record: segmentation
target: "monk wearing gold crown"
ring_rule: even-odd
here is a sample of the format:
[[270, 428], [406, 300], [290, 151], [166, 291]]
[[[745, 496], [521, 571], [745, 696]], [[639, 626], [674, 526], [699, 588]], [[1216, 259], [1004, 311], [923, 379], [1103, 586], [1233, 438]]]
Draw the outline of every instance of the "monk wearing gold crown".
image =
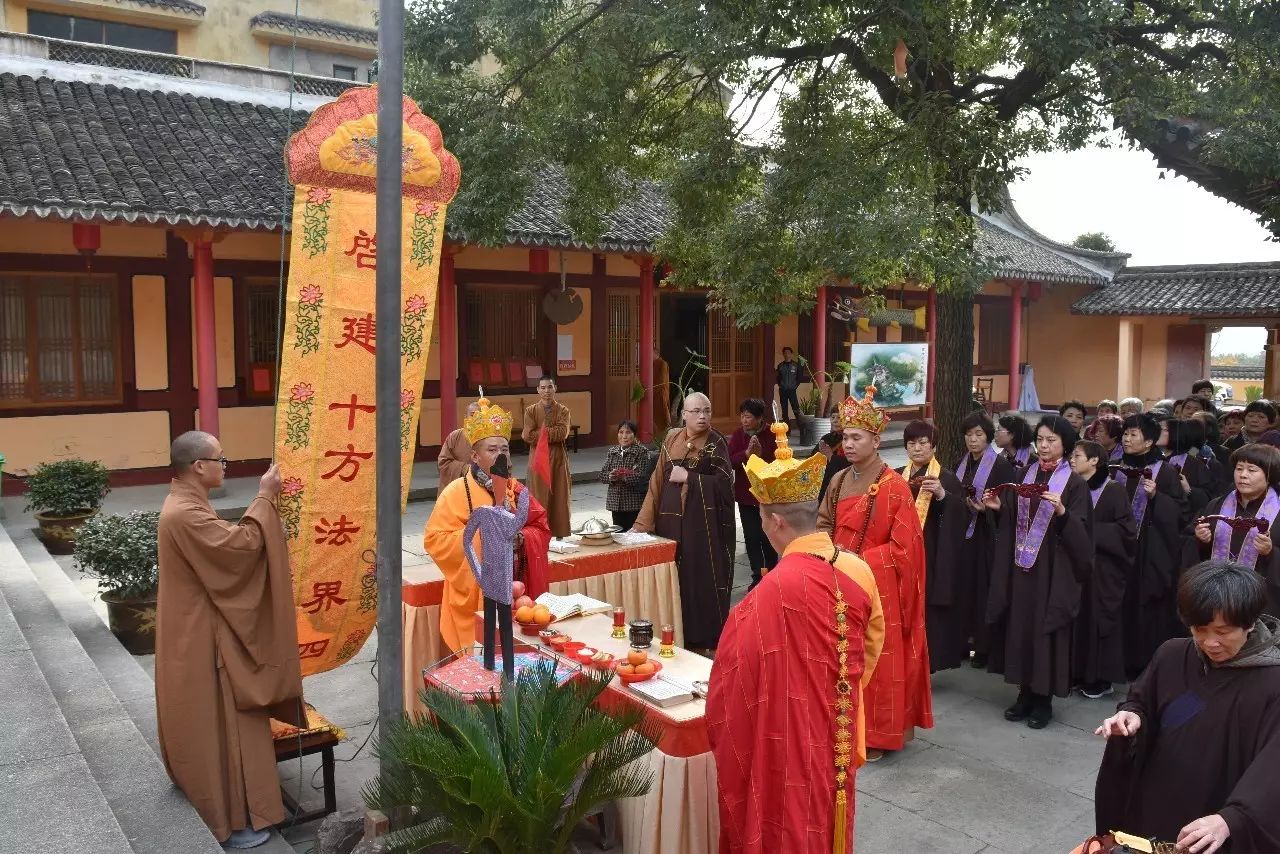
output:
[[814, 527], [826, 459], [816, 454], [799, 463], [787, 443], [785, 422], [772, 425], [779, 446], [772, 464], [752, 455], [745, 468], [752, 495], [760, 502], [762, 527], [782, 558], [730, 613], [713, 666], [706, 709], [708, 733], [717, 768], [721, 852], [831, 852], [843, 854], [853, 851], [854, 775], [866, 757], [862, 691], [874, 672], [884, 638], [884, 619], [874, 577], [864, 560], [834, 545], [830, 537]]
[[[510, 468], [509, 440], [513, 422], [512, 415], [484, 398], [482, 390], [475, 411], [469, 411], [462, 428], [471, 446], [471, 458], [468, 470], [441, 490], [425, 528], [423, 545], [445, 577], [445, 587], [440, 608], [440, 633], [446, 649], [452, 651], [472, 646], [475, 639], [475, 613], [481, 607], [482, 593], [464, 553], [463, 542], [464, 530], [474, 508], [494, 505], [499, 499], [513, 512], [516, 508], [517, 496], [526, 488], [513, 478], [506, 479], [505, 495], [495, 496], [492, 490], [495, 464], [504, 472]], [[551, 537], [546, 510], [531, 496], [527, 520], [516, 540], [515, 578], [526, 583], [527, 595], [535, 598], [548, 589], [548, 547]], [[472, 546], [477, 554], [483, 553], [478, 533]]]
[[882, 461], [879, 452], [881, 434], [890, 419], [874, 403], [875, 387], [869, 385], [862, 400], [851, 397], [841, 403], [838, 413], [845, 454], [850, 466], [833, 476], [819, 509], [818, 528], [830, 534], [837, 545], [861, 556], [872, 569], [880, 593], [885, 622], [885, 639], [881, 661], [866, 691], [868, 761], [878, 760], [885, 751], [900, 750], [914, 735], [914, 727], [933, 727], [925, 619], [925, 548], [912, 490], [902, 476]]

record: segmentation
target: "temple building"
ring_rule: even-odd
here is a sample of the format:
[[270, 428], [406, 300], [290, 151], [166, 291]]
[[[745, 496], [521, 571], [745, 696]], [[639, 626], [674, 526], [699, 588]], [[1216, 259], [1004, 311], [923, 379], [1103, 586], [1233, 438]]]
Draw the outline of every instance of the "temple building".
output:
[[[376, 46], [368, 2], [332, 2], [335, 19], [293, 19], [282, 3], [268, 3], [251, 19], [222, 18], [190, 0], [44, 0], [31, 10], [20, 0], [0, 2], [0, 203], [0, 453], [6, 457], [4, 492], [21, 488], [13, 478], [43, 461], [72, 456], [102, 460], [119, 483], [163, 481], [171, 438], [194, 427], [218, 432], [237, 476], [260, 471], [271, 456], [281, 285], [288, 268], [287, 210], [293, 196], [283, 174], [283, 146], [313, 110], [352, 85], [365, 85]], [[732, 428], [742, 398], [773, 395], [774, 367], [788, 345], [823, 370], [849, 359], [851, 343], [933, 340], [932, 292], [908, 286], [886, 292], [888, 308], [925, 309], [923, 323], [864, 327], [831, 316], [831, 302], [860, 294], [856, 287], [825, 287], [814, 313], [746, 331], [708, 305], [707, 294], [663, 290], [654, 247], [668, 220], [665, 197], [657, 186], [640, 185], [594, 244], [578, 241], [565, 225], [566, 184], [563, 174], [547, 169], [522, 210], [509, 220], [503, 247], [473, 246], [450, 232], [442, 268], [416, 453], [430, 460], [480, 384], [493, 401], [512, 410], [532, 401], [538, 374], [554, 371], [582, 447], [610, 443], [619, 420], [668, 403], [664, 392], [635, 403], [635, 388], [652, 388], [654, 350], [677, 379], [690, 350], [705, 355], [708, 368], [693, 383], [711, 394], [717, 427]], [[1277, 329], [1277, 270], [1253, 264], [1163, 272], [1158, 268], [1124, 269], [1126, 255], [1079, 249], [1050, 240], [1022, 221], [1011, 204], [979, 217], [979, 248], [997, 271], [976, 298], [974, 365], [977, 387], [994, 410], [1018, 401], [1022, 365], [1031, 364], [1041, 402], [1136, 395], [1154, 401], [1207, 373], [1207, 336], [1214, 326], [1245, 323]], [[571, 287], [583, 308], [575, 321], [559, 326], [543, 311], [544, 296]], [[281, 49], [297, 32], [293, 74]], [[173, 31], [173, 39], [119, 27]], [[1268, 368], [1266, 386], [1274, 395], [1277, 374]], [[928, 404], [899, 413], [915, 418]]]

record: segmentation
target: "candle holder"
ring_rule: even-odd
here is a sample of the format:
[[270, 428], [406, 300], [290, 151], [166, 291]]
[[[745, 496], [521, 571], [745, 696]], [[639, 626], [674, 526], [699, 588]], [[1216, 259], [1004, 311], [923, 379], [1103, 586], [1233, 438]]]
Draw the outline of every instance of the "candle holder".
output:
[[623, 639], [627, 638], [625, 611], [623, 607], [615, 607], [613, 611], [613, 628], [610, 636], [615, 639]]
[[648, 649], [652, 643], [654, 636], [652, 621], [645, 619], [638, 619], [630, 621], [630, 642], [632, 647], [636, 649]]
[[663, 625], [661, 632], [661, 636], [659, 656], [663, 658], [671, 658], [675, 656], [674, 649], [674, 627], [671, 625]]

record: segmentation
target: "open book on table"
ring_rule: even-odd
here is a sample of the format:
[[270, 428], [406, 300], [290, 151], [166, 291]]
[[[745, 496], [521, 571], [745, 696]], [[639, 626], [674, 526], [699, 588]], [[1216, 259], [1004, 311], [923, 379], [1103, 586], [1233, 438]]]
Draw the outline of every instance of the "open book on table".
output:
[[559, 595], [547, 592], [537, 597], [536, 603], [547, 607], [556, 620], [562, 620], [576, 616], [583, 616], [611, 612], [612, 608], [611, 604], [578, 593], [566, 595]]

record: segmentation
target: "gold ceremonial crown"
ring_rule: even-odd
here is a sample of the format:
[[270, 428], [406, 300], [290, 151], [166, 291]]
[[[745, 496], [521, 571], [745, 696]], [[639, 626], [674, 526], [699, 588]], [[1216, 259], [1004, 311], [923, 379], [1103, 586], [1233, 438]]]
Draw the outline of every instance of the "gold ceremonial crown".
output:
[[795, 459], [787, 439], [788, 428], [785, 422], [774, 422], [770, 428], [776, 437], [777, 447], [774, 461], [770, 463], [753, 454], [745, 464], [751, 494], [763, 504], [778, 504], [803, 502], [816, 500], [820, 491], [826, 461], [823, 455], [816, 453], [801, 463]]
[[491, 404], [485, 396], [481, 387], [480, 392], [481, 396], [477, 401], [478, 410], [464, 419], [463, 429], [469, 443], [474, 444], [484, 439], [496, 437], [510, 439], [513, 423], [512, 415], [500, 407]]
[[841, 430], [858, 429], [880, 435], [890, 419], [885, 413], [874, 405], [873, 400], [877, 390], [873, 384], [865, 388], [865, 396], [860, 400], [850, 396], [839, 405], [837, 419]]

